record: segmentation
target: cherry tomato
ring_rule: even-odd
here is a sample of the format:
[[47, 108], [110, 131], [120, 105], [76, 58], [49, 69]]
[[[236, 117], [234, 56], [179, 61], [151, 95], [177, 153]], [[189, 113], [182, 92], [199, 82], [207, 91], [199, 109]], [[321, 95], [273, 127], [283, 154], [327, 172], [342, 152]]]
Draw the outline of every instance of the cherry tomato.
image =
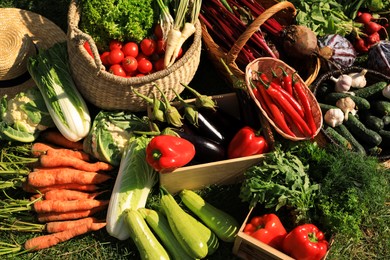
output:
[[162, 29], [160, 24], [158, 22], [154, 28], [154, 34], [158, 40], [162, 39], [163, 38], [163, 34]]
[[93, 54], [90, 47], [89, 43], [87, 41], [84, 43], [84, 47], [91, 57], [93, 57]]
[[115, 49], [111, 50], [107, 58], [109, 63], [113, 65], [114, 64], [120, 64], [124, 58], [124, 55], [121, 49]]
[[146, 74], [152, 71], [153, 67], [152, 63], [147, 59], [143, 59], [138, 62], [138, 71], [144, 74]]
[[130, 56], [126, 56], [123, 60], [122, 62], [122, 66], [125, 71], [128, 72], [133, 72], [137, 70], [138, 64], [138, 63], [135, 57]]
[[100, 59], [101, 59], [103, 65], [108, 66], [110, 65], [108, 61], [108, 54], [109, 56], [110, 52], [106, 51], [104, 52], [100, 55]]
[[166, 42], [164, 40], [160, 39], [156, 41], [157, 44], [156, 49], [156, 53], [160, 55], [165, 53], [165, 46]]
[[117, 40], [111, 40], [109, 44], [109, 48], [111, 51], [115, 49], [121, 49], [123, 44], [121, 41]]
[[155, 52], [156, 48], [157, 45], [155, 40], [148, 38], [146, 38], [141, 41], [140, 46], [142, 53], [146, 55], [146, 56], [150, 56], [151, 55]]
[[122, 50], [125, 56], [128, 56], [137, 57], [137, 56], [139, 53], [139, 48], [137, 43], [133, 42], [127, 42], [122, 48]]
[[165, 69], [164, 62], [164, 57], [163, 57], [159, 59], [154, 63], [154, 67], [156, 71], [164, 70]]
[[120, 64], [113, 64], [115, 65], [111, 65], [110, 69], [109, 67], [109, 72], [115, 75], [125, 77], [126, 75], [126, 73], [123, 68]]

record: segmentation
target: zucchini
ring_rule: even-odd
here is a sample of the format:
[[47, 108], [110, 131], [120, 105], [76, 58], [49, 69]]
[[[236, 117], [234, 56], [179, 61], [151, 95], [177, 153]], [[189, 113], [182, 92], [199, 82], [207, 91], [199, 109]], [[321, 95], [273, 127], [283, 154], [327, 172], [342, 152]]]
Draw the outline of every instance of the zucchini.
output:
[[205, 241], [203, 236], [200, 233], [198, 228], [193, 225], [190, 225], [190, 215], [183, 210], [179, 205], [174, 198], [165, 188], [161, 187], [160, 190], [161, 194], [161, 198], [160, 200], [162, 209], [164, 210], [164, 213], [168, 220], [169, 225], [174, 235], [188, 255], [193, 258], [201, 259], [207, 256], [208, 252], [207, 241]]
[[344, 124], [348, 129], [354, 136], [356, 139], [366, 144], [368, 147], [372, 147], [377, 146], [382, 142], [382, 137], [376, 132], [368, 128], [355, 116], [351, 114], [350, 114], [347, 121], [344, 121]]
[[349, 150], [352, 150], [352, 144], [343, 136], [333, 128], [329, 126], [327, 126], [324, 130], [324, 131], [334, 143]]
[[378, 96], [382, 95], [382, 91], [387, 85], [387, 83], [383, 81], [379, 81], [381, 82], [378, 82], [360, 89], [354, 90], [353, 93], [355, 93], [355, 96], [368, 99], [375, 96], [375, 97]]
[[331, 105], [335, 105], [338, 100], [342, 98], [349, 97], [354, 101], [358, 110], [366, 110], [370, 109], [370, 103], [367, 99], [356, 96], [347, 93], [343, 93], [333, 92], [329, 94], [325, 97], [326, 104], [327, 103]]
[[157, 259], [161, 260], [166, 259], [170, 259], [168, 254], [164, 248], [157, 239], [148, 226], [145, 220], [142, 216], [137, 210], [132, 209], [128, 209], [124, 211], [124, 218], [128, 228], [130, 235], [136, 246], [140, 254], [141, 259], [146, 260], [153, 259]]
[[381, 117], [390, 115], [390, 101], [378, 100], [380, 101], [377, 101], [373, 102], [373, 110]]
[[168, 221], [165, 216], [161, 213], [157, 211], [151, 209], [143, 208], [139, 208], [138, 210], [144, 218], [146, 222], [160, 239], [163, 244], [170, 255], [174, 260], [190, 260], [192, 259], [184, 250], [178, 241], [175, 237], [170, 228]]
[[352, 134], [347, 128], [345, 125], [339, 125], [334, 128], [334, 129], [345, 138], [349, 141], [352, 146], [352, 150], [356, 152], [361, 154], [366, 155], [366, 151], [364, 147], [359, 142]]
[[184, 205], [188, 207], [192, 212], [202, 220], [205, 225], [213, 231], [222, 241], [227, 242], [232, 242], [234, 241], [240, 227], [238, 223], [232, 216], [208, 203], [199, 195], [193, 191], [185, 189], [180, 192], [179, 196], [180, 196]]

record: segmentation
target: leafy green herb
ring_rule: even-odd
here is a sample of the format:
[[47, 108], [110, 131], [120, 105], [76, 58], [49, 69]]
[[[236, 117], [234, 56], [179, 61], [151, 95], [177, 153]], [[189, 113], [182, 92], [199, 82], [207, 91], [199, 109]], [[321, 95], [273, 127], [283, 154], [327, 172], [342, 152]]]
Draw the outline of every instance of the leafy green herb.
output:
[[263, 162], [248, 169], [244, 174], [245, 178], [241, 186], [240, 197], [243, 201], [249, 202], [252, 207], [259, 202], [267, 208], [271, 208], [275, 207], [276, 211], [283, 207], [293, 208], [295, 216], [295, 222], [298, 223], [309, 220], [309, 209], [314, 207], [314, 199], [319, 189], [319, 185], [311, 183], [307, 173], [308, 165], [303, 165], [299, 158], [288, 151], [283, 151], [279, 145], [276, 145], [274, 151], [267, 154]]

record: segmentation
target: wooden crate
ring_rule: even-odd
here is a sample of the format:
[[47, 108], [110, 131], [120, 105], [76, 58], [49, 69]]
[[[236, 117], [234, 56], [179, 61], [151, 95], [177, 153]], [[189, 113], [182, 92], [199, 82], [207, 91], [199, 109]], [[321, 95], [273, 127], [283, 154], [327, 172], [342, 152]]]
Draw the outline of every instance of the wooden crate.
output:
[[[231, 159], [208, 163], [182, 167], [170, 173], [159, 174], [159, 181], [160, 185], [165, 187], [170, 193], [176, 193], [184, 189], [200, 189], [215, 184], [219, 185], [236, 183], [242, 180], [244, 171], [248, 168], [260, 162], [264, 157], [264, 155], [255, 155], [246, 157]], [[226, 112], [238, 118], [239, 118], [238, 100], [235, 93], [229, 93], [225, 94], [211, 96], [217, 104], [219, 109], [222, 109]], [[266, 136], [266, 140], [273, 140], [273, 136]], [[193, 100], [185, 100], [188, 102], [193, 102]], [[263, 128], [268, 126], [263, 126]]]

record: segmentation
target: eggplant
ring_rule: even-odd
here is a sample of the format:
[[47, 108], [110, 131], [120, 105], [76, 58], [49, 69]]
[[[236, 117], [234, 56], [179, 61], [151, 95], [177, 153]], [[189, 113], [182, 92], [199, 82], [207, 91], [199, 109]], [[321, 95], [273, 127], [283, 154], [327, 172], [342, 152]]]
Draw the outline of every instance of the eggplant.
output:
[[[226, 151], [224, 147], [220, 144], [208, 138], [204, 137], [192, 132], [189, 127], [185, 125], [181, 128], [173, 130], [181, 137], [189, 141], [194, 145], [196, 153], [193, 160], [198, 163], [206, 163], [218, 161], [226, 159]], [[193, 164], [195, 163], [190, 163]]]

